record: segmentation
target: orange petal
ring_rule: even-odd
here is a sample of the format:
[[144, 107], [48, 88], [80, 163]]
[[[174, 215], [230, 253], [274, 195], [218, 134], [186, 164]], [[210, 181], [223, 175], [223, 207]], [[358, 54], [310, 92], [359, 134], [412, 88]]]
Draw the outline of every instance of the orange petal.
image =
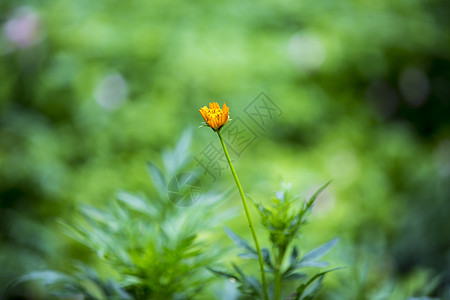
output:
[[229, 108], [226, 104], [225, 102], [223, 105], [223, 113], [222, 124], [224, 124], [228, 121], [229, 115]]
[[206, 122], [207, 118], [207, 111], [208, 111], [205, 105], [204, 107], [203, 107], [199, 110], [202, 116], [205, 120]]
[[207, 119], [205, 115], [201, 110], [200, 113], [201, 113], [204, 120], [206, 121], [206, 119]]
[[229, 108], [226, 104], [225, 102], [223, 105], [223, 110], [226, 115], [230, 114], [229, 113]]

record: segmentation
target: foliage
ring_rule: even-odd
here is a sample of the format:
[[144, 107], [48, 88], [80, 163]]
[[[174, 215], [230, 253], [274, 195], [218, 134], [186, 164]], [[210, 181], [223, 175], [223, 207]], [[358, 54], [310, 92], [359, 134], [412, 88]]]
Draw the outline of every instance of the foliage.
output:
[[[259, 211], [262, 222], [268, 234], [272, 249], [263, 248], [262, 251], [266, 274], [273, 274], [272, 299], [284, 299], [288, 296], [293, 299], [300, 300], [313, 299], [319, 290], [326, 274], [339, 268], [331, 269], [317, 273], [309, 278], [304, 271], [305, 268], [314, 267], [327, 267], [327, 263], [319, 260], [339, 241], [334, 239], [308, 252], [300, 258], [298, 247], [293, 243], [299, 236], [302, 225], [306, 223], [306, 218], [318, 196], [330, 183], [323, 185], [308, 201], [303, 202], [296, 198], [291, 196], [287, 187], [273, 196], [271, 206], [267, 207], [260, 203], [255, 204]], [[241, 293], [250, 299], [262, 298], [261, 284], [255, 277], [248, 275], [237, 265], [232, 264], [236, 273], [232, 273], [210, 268], [212, 272], [238, 282], [238, 287]], [[245, 251], [238, 256], [248, 259], [258, 259], [257, 251], [243, 239], [227, 227], [226, 232], [236, 245]], [[297, 285], [294, 292], [289, 290], [293, 283]], [[287, 283], [289, 284], [285, 290], [281, 290]], [[291, 253], [288, 260], [287, 253]]]
[[[306, 193], [319, 182], [333, 178], [333, 185], [317, 203], [309, 227], [312, 234], [303, 236], [301, 249], [310, 249], [333, 236], [340, 237], [335, 264], [348, 267], [328, 277], [318, 299], [372, 299], [378, 291], [388, 299], [430, 296], [444, 298], [450, 286], [450, 241], [442, 228], [449, 228], [450, 129], [448, 104], [450, 80], [448, 0], [390, 1], [332, 1], [296, 0], [251, 2], [234, 0], [209, 2], [166, 1], [69, 0], [1, 0], [0, 6], [0, 216], [0, 298], [9, 298], [4, 289], [10, 280], [26, 272], [48, 268], [70, 274], [72, 260], [86, 260], [86, 249], [60, 233], [54, 219], [70, 220], [82, 202], [97, 209], [110, 209], [104, 202], [114, 197], [119, 187], [127, 191], [143, 191], [153, 203], [157, 190], [146, 181], [144, 160], [157, 161], [164, 145], [174, 144], [182, 129], [199, 122], [198, 107], [209, 101], [225, 101], [231, 108], [231, 118], [240, 117], [259, 137], [236, 161], [241, 180], [252, 189], [256, 199], [265, 199], [275, 187], [279, 173]], [[263, 131], [244, 113], [259, 91], [264, 91], [284, 112], [279, 119], [267, 119]], [[192, 155], [198, 155], [205, 148], [210, 133], [196, 131]], [[226, 190], [228, 183], [225, 175], [214, 183], [215, 189]], [[239, 233], [246, 225], [234, 220], [226, 224]], [[433, 290], [421, 289], [436, 277], [441, 281]], [[230, 198], [229, 207], [238, 207], [239, 203]], [[362, 278], [353, 274], [365, 273], [366, 263], [371, 266]]]
[[90, 300], [101, 299], [132, 299], [128, 293], [120, 286], [115, 282], [111, 280], [106, 280], [101, 279], [96, 271], [80, 263], [71, 275], [49, 270], [30, 272], [14, 282], [13, 284], [18, 285], [29, 281], [33, 281], [37, 280], [42, 282], [45, 296], [54, 299], [64, 299], [74, 297], [82, 297], [82, 299]]
[[[107, 207], [97, 208], [86, 204], [81, 207], [78, 216], [74, 216], [70, 222], [62, 221], [68, 235], [93, 251], [101, 262], [108, 267], [114, 278], [106, 281], [100, 278], [96, 271], [86, 268], [76, 269], [71, 275], [53, 271], [38, 271], [23, 276], [17, 283], [39, 279], [44, 280], [44, 284], [57, 295], [72, 293], [72, 297], [80, 293], [89, 299], [125, 299], [125, 295], [131, 299], [190, 299], [199, 294], [212, 279], [205, 267], [217, 259], [221, 249], [212, 246], [211, 238], [205, 241], [205, 236], [215, 227], [230, 217], [231, 210], [220, 209], [222, 194], [204, 193], [201, 197], [200, 202], [191, 207], [178, 207], [169, 201], [167, 194], [167, 175], [180, 173], [189, 161], [187, 156], [191, 133], [186, 131], [173, 151], [164, 151], [165, 167], [162, 171], [153, 164], [149, 164], [149, 171], [153, 184], [159, 192], [159, 197], [149, 199], [141, 195], [120, 191], [117, 195], [117, 200], [110, 202]], [[90, 286], [81, 282], [90, 282]]]

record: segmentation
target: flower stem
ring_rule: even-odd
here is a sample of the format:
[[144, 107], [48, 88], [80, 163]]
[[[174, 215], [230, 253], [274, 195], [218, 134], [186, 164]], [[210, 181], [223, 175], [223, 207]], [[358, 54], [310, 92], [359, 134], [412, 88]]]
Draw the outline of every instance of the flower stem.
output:
[[275, 292], [274, 290], [275, 298], [273, 299], [278, 300], [280, 299], [281, 291], [281, 276], [279, 268], [277, 271], [276, 269], [275, 280]]
[[223, 148], [226, 157], [239, 192], [241, 197], [243, 206], [255, 245], [258, 255], [259, 262], [261, 273], [261, 278], [263, 291], [265, 300], [268, 300], [267, 286], [264, 268], [264, 263], [259, 243], [257, 237], [252, 219], [249, 210], [243, 190], [236, 173], [232, 163], [228, 152], [221, 134], [219, 129], [217, 132]]
[[273, 252], [277, 254], [275, 258], [275, 283], [274, 296], [274, 300], [279, 300], [281, 295], [282, 282], [281, 277], [281, 268], [282, 264], [285, 254], [285, 247], [284, 247], [277, 249], [278, 253], [275, 251]]

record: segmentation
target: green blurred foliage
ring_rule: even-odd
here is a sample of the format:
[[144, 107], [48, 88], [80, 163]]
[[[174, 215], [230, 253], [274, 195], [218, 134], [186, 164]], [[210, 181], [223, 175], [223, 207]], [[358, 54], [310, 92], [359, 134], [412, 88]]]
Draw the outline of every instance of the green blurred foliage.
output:
[[[64, 230], [72, 239], [89, 248], [91, 254], [96, 254], [96, 259], [91, 260], [91, 268], [78, 261], [70, 261], [71, 267], [64, 273], [52, 270], [43, 270], [30, 272], [12, 282], [10, 289], [27, 287], [33, 294], [32, 299], [70, 299], [75, 298], [94, 299], [194, 299], [207, 290], [212, 278], [206, 268], [220, 259], [224, 249], [216, 246], [221, 243], [216, 233], [223, 223], [235, 215], [234, 209], [228, 208], [223, 200], [225, 195], [211, 192], [202, 193], [201, 186], [198, 181], [177, 182], [177, 187], [171, 190], [176, 196], [167, 192], [167, 179], [171, 177], [171, 173], [180, 174], [189, 161], [190, 134], [187, 130], [173, 151], [165, 150], [165, 155], [174, 158], [160, 170], [153, 164], [149, 164], [149, 173], [153, 186], [160, 192], [159, 196], [150, 198], [140, 195], [121, 191], [116, 194], [117, 199], [100, 208], [83, 204], [70, 221], [61, 220]], [[181, 205], [179, 200], [186, 198], [191, 200], [199, 197], [197, 205]], [[40, 286], [42, 290], [39, 298], [36, 288], [29, 288], [32, 284]], [[179, 189], [180, 184], [188, 189]]]
[[[227, 101], [232, 119], [238, 116], [255, 128], [243, 110], [263, 90], [283, 111], [282, 117], [269, 121], [264, 131], [256, 128], [258, 139], [239, 157], [235, 157], [237, 170], [246, 191], [257, 201], [266, 201], [278, 186], [279, 176], [294, 185], [303, 198], [308, 198], [321, 183], [333, 178], [333, 183], [318, 201], [307, 232], [301, 237], [306, 250], [337, 236], [341, 239], [334, 258], [348, 269], [328, 275], [330, 284], [319, 295], [326, 299], [385, 299], [400, 299], [448, 293], [450, 282], [450, 242], [445, 228], [450, 228], [450, 181], [450, 36], [447, 0], [377, 1], [270, 1], [254, 2], [232, 1], [201, 2], [52, 0], [48, 1], [6, 1], [0, 3], [0, 175], [0, 293], [11, 279], [31, 270], [68, 269], [69, 258], [89, 261], [87, 249], [64, 236], [56, 218], [69, 220], [80, 203], [100, 206], [111, 200], [119, 189], [157, 195], [158, 191], [148, 182], [145, 161], [154, 160], [167, 145], [173, 145], [185, 127], [196, 127], [202, 119], [197, 109], [212, 100]], [[194, 157], [211, 141], [219, 143], [209, 129], [197, 129], [194, 135]], [[205, 178], [203, 185], [225, 191], [234, 184], [228, 173], [223, 173], [215, 183]], [[228, 224], [235, 232], [247, 225], [239, 218]], [[240, 203], [237, 195], [228, 200], [230, 205], [238, 207]], [[341, 287], [353, 277], [348, 288]]]
[[[304, 269], [328, 267], [328, 263], [320, 260], [339, 240], [334, 239], [325, 244], [318, 247], [299, 257], [299, 250], [295, 243], [300, 235], [300, 230], [307, 221], [305, 221], [318, 196], [330, 183], [326, 183], [308, 201], [302, 202], [297, 198], [293, 198], [288, 184], [283, 184], [283, 190], [279, 191], [273, 196], [271, 205], [266, 207], [260, 203], [256, 204], [265, 230], [269, 236], [270, 247], [261, 249], [261, 257], [266, 278], [270, 279], [267, 288], [267, 298], [274, 299], [312, 300], [320, 290], [324, 278], [327, 273], [343, 268], [335, 268], [313, 274], [309, 278]], [[266, 288], [256, 278], [247, 274], [237, 265], [233, 263], [234, 273], [230, 273], [210, 268], [211, 272], [236, 282], [242, 295], [237, 299], [265, 299], [262, 291]], [[239, 254], [239, 258], [259, 260], [258, 250], [250, 245], [238, 235], [229, 229], [225, 228], [228, 235], [243, 252]]]

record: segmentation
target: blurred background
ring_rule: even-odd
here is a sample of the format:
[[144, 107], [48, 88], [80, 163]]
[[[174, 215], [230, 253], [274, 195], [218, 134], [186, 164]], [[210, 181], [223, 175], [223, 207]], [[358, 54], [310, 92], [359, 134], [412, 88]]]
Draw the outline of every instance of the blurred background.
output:
[[[218, 1], [214, 2], [83, 0], [20, 1], [2, 0], [0, 7], [0, 299], [10, 280], [28, 271], [47, 268], [66, 268], [70, 258], [82, 258], [84, 249], [63, 234], [56, 220], [69, 219], [80, 203], [99, 204], [109, 201], [119, 189], [154, 193], [145, 170], [146, 161], [159, 159], [161, 150], [174, 145], [185, 128], [193, 128], [193, 156], [200, 154], [210, 141], [219, 142], [210, 129], [195, 129], [202, 120], [197, 109], [213, 100], [228, 103], [231, 118], [238, 116], [252, 128], [257, 138], [236, 160], [235, 166], [248, 193], [258, 199], [269, 198], [281, 180], [292, 183], [295, 192], [304, 197], [332, 178], [333, 184], [319, 200], [302, 240], [308, 250], [336, 236], [342, 239], [329, 259], [335, 265], [346, 265], [346, 269], [330, 276], [321, 295], [325, 299], [391, 299], [424, 296], [442, 297], [450, 287], [450, 42], [448, 2], [443, 0], [361, 1]], [[244, 111], [262, 91], [281, 111], [261, 129]], [[205, 182], [204, 187], [225, 190], [234, 183], [225, 172], [214, 182]], [[230, 206], [240, 207], [239, 197], [228, 199]], [[245, 223], [239, 218], [232, 226], [245, 228]]]

